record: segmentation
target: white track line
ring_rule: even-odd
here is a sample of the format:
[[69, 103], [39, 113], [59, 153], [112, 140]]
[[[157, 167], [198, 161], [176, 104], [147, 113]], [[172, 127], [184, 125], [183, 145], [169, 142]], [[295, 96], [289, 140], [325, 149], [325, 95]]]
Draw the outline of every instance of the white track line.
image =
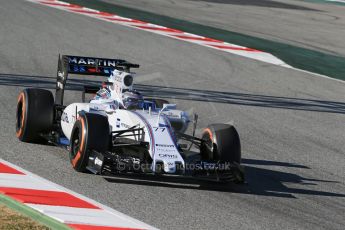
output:
[[345, 3], [345, 0], [327, 0], [325, 1], [332, 2]]

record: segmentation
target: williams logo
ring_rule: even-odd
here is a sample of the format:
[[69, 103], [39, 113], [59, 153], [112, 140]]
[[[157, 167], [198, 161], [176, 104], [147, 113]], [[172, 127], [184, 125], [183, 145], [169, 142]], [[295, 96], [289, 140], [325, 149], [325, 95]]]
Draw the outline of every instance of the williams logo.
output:
[[176, 155], [172, 154], [159, 154], [159, 157], [164, 158], [172, 159], [176, 159], [178, 157]]
[[175, 147], [175, 145], [161, 144], [156, 144], [157, 147], [160, 147], [171, 148]]

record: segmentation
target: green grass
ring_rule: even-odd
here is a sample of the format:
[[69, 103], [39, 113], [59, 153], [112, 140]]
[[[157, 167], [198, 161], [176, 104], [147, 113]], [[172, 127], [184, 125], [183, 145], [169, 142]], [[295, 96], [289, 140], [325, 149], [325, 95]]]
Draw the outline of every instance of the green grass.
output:
[[4, 195], [0, 194], [0, 230], [4, 230], [10, 229], [8, 230], [35, 229], [39, 230], [44, 229], [51, 229], [68, 230], [72, 229], [66, 225], [51, 218], [35, 210], [30, 207], [20, 203]]
[[3, 230], [14, 230], [18, 229], [19, 230], [23, 229], [44, 230], [48, 230], [49, 228], [36, 222], [25, 216], [13, 210], [2, 204], [0, 204], [0, 229]]

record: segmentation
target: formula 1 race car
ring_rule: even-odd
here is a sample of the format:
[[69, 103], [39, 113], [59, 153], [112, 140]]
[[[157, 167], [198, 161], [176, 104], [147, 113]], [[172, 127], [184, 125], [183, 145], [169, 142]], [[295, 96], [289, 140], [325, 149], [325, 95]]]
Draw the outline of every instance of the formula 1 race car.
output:
[[[74, 169], [79, 172], [89, 171], [100, 175], [131, 173], [158, 175], [174, 175], [226, 182], [232, 181], [238, 183], [244, 182], [244, 171], [241, 165], [241, 149], [239, 136], [236, 130], [232, 125], [224, 124], [212, 124], [205, 128], [200, 137], [195, 137], [195, 131], [197, 124], [197, 115], [191, 120], [186, 112], [176, 109], [176, 104], [170, 104], [166, 100], [155, 98], [144, 98], [133, 86], [133, 74], [130, 69], [139, 67], [139, 65], [130, 63], [124, 60], [73, 56], [63, 55], [59, 57], [55, 96], [48, 90], [33, 88], [26, 88], [19, 94], [16, 115], [16, 135], [20, 141], [38, 143], [44, 142], [64, 147], [69, 151], [70, 161]], [[73, 103], [67, 106], [63, 105], [64, 93], [68, 74], [102, 76], [108, 78], [101, 86], [87, 85], [83, 86], [82, 102]], [[193, 126], [193, 134], [188, 136], [185, 132], [191, 122]], [[96, 95], [87, 103], [85, 101], [85, 94], [92, 94]], [[190, 154], [192, 145], [197, 154]]]

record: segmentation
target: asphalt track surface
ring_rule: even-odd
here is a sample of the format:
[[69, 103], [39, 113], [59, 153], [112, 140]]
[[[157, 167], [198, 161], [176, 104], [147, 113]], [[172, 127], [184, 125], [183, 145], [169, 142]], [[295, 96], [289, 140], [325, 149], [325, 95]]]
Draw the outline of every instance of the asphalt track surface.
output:
[[342, 41], [345, 36], [345, 5], [337, 5], [326, 3], [326, 1], [312, 2], [307, 2], [296, 0], [188, 0], [138, 0], [134, 1], [118, 0], [101, 0], [110, 3], [125, 6], [184, 20], [252, 36], [293, 45], [340, 56], [345, 57], [345, 43]]
[[[35, 4], [20, 0], [0, 1], [0, 107], [0, 157], [54, 182], [87, 196], [140, 220], [162, 229], [323, 229], [343, 229], [345, 208], [345, 175], [344, 164], [345, 134], [343, 126], [345, 121], [344, 83], [275, 66], [164, 37]], [[169, 98], [183, 109], [200, 113], [199, 127], [216, 122], [234, 122], [241, 136], [243, 155], [243, 163], [246, 167], [247, 184], [222, 186], [211, 184], [197, 184], [171, 180], [166, 183], [149, 178], [144, 181], [140, 179], [110, 178], [77, 173], [71, 168], [66, 151], [56, 147], [20, 143], [15, 136], [15, 106], [19, 91], [26, 87], [40, 87], [53, 89], [58, 53], [107, 57], [119, 57], [143, 65], [137, 72], [143, 77], [137, 77], [138, 87], [147, 95], [156, 95]], [[83, 82], [91, 83], [95, 80], [86, 76], [71, 81], [70, 90], [66, 95], [66, 103], [81, 99], [81, 93], [77, 90]]]

